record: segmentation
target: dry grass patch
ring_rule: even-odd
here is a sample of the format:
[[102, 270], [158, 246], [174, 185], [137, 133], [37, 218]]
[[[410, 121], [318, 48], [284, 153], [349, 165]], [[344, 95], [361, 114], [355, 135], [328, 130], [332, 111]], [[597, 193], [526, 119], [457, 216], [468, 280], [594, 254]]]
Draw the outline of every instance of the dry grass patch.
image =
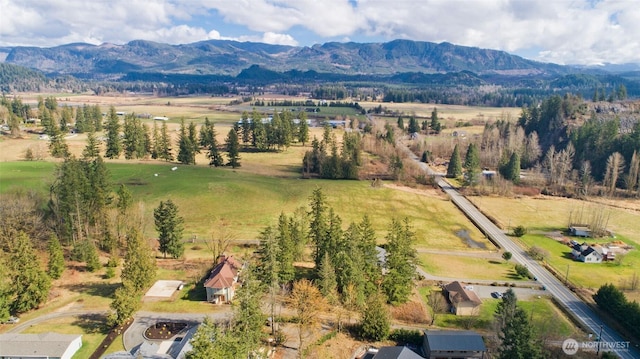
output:
[[432, 275], [450, 278], [473, 279], [503, 281], [510, 281], [519, 280], [514, 274], [513, 263], [500, 260], [443, 254], [434, 254], [422, 253], [418, 255], [421, 262], [421, 267], [428, 273]]

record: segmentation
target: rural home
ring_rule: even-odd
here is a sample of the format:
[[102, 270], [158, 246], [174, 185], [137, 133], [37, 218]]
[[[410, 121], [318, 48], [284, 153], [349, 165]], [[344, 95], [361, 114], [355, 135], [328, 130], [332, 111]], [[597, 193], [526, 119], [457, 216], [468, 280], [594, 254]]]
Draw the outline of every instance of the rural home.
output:
[[61, 334], [50, 332], [38, 334], [0, 334], [0, 358], [20, 359], [24, 358], [71, 359], [77, 351], [82, 347], [82, 335], [77, 335]]
[[571, 236], [582, 237], [591, 237], [592, 233], [589, 227], [587, 226], [581, 226], [575, 225], [577, 226], [570, 226], [569, 229], [569, 233]]
[[473, 291], [471, 287], [463, 286], [459, 281], [455, 281], [444, 286], [444, 292], [451, 306], [451, 313], [458, 315], [479, 315], [479, 308], [482, 302], [478, 295]]
[[207, 301], [216, 304], [228, 303], [232, 300], [235, 294], [235, 287], [238, 280], [238, 274], [242, 267], [240, 263], [231, 256], [221, 255], [204, 284], [207, 296]]
[[615, 252], [610, 248], [599, 245], [589, 245], [584, 243], [582, 244], [574, 244], [572, 248], [572, 254], [574, 259], [580, 261], [587, 263], [600, 263], [604, 261], [610, 261], [615, 259]]
[[468, 358], [485, 358], [487, 350], [481, 335], [475, 332], [471, 331], [439, 330], [424, 330], [423, 349], [426, 358], [431, 359]]

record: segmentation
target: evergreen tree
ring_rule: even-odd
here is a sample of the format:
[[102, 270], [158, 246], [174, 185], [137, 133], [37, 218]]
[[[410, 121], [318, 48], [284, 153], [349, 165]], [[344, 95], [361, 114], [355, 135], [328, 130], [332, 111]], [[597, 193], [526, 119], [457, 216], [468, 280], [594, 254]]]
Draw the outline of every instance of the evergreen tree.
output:
[[420, 128], [418, 122], [413, 115], [409, 118], [408, 131], [411, 134], [420, 132]]
[[186, 359], [217, 359], [230, 358], [218, 356], [215, 350], [214, 342], [218, 340], [222, 334], [219, 329], [211, 318], [205, 315], [203, 322], [198, 327], [190, 342], [192, 349], [186, 353]]
[[116, 114], [115, 107], [111, 106], [110, 108], [106, 125], [106, 148], [105, 157], [111, 159], [115, 159], [119, 157], [122, 151], [122, 141], [120, 137], [120, 125], [118, 115]]
[[153, 126], [153, 142], [151, 146], [151, 158], [156, 159], [160, 158], [160, 154], [162, 151], [161, 144], [161, 140], [160, 133], [157, 126], [157, 122], [154, 121]]
[[247, 112], [243, 111], [241, 119], [242, 137], [242, 141], [245, 145], [251, 141], [252, 135], [251, 131], [252, 125], [250, 121], [249, 120], [249, 116]]
[[77, 107], [76, 111], [75, 122], [75, 127], [77, 132], [81, 133], [88, 132], [89, 128], [91, 128], [90, 124], [85, 121], [84, 111], [82, 107]]
[[166, 122], [163, 122], [160, 132], [158, 147], [159, 151], [158, 158], [167, 161], [172, 161], [173, 157], [171, 143], [171, 139], [168, 131]]
[[194, 122], [191, 121], [189, 124], [188, 131], [188, 136], [189, 142], [191, 145], [191, 163], [195, 165], [195, 158], [196, 154], [200, 153], [200, 151], [197, 140], [197, 128]]
[[11, 289], [12, 285], [11, 284], [9, 268], [7, 266], [2, 256], [0, 256], [0, 322], [6, 321], [10, 316], [10, 308], [13, 300], [12, 295]]
[[262, 329], [266, 319], [262, 311], [261, 304], [261, 300], [263, 289], [260, 282], [251, 277], [251, 269], [249, 269], [241, 287], [237, 292], [235, 296], [233, 305], [234, 317], [232, 323], [232, 337], [242, 339], [238, 341], [238, 352], [234, 357], [238, 357], [247, 358], [251, 357], [251, 353], [256, 353], [261, 344], [261, 340], [263, 336]]
[[7, 261], [9, 269], [9, 275], [11, 282], [11, 286], [12, 302], [9, 307], [10, 312], [15, 313], [22, 313], [37, 307], [47, 299], [51, 285], [50, 279], [44, 270], [40, 269], [40, 262], [37, 257], [32, 245], [31, 240], [24, 232], [19, 232], [16, 237], [15, 246]]
[[387, 241], [387, 251], [386, 264], [387, 272], [382, 283], [382, 287], [390, 303], [395, 304], [403, 303], [407, 301], [410, 294], [416, 269], [417, 255], [416, 251], [412, 246], [415, 239], [415, 235], [410, 229], [409, 223], [407, 217], [401, 222], [395, 219], [392, 220], [386, 239]]
[[130, 294], [135, 295], [141, 295], [145, 289], [149, 287], [155, 280], [156, 267], [152, 251], [147, 244], [143, 241], [141, 233], [135, 228], [131, 228], [127, 236], [126, 251], [124, 259], [124, 263], [121, 275], [123, 285]]
[[184, 118], [182, 118], [180, 124], [178, 144], [179, 151], [177, 157], [178, 162], [185, 164], [195, 164], [195, 154], [193, 150], [194, 148], [194, 144], [192, 144], [185, 125]]
[[107, 321], [109, 325], [113, 326], [122, 325], [130, 319], [141, 306], [141, 301], [142, 293], [133, 288], [131, 283], [123, 282], [123, 284], [115, 290], [114, 299], [110, 305], [112, 311], [109, 315]]
[[295, 277], [295, 269], [293, 264], [294, 260], [295, 244], [293, 240], [291, 224], [287, 216], [282, 213], [281, 214], [278, 221], [278, 225], [276, 237], [279, 249], [277, 257], [277, 260], [279, 264], [279, 282], [285, 284], [292, 282]]
[[363, 338], [372, 341], [380, 341], [385, 340], [389, 336], [391, 324], [385, 298], [383, 294], [378, 292], [370, 296], [362, 314], [361, 326], [361, 334]]
[[102, 266], [99, 260], [98, 252], [94, 244], [90, 240], [85, 240], [87, 246], [86, 261], [86, 267], [89, 272], [94, 272], [101, 268]]
[[309, 235], [314, 247], [313, 252], [313, 256], [316, 267], [319, 267], [324, 256], [324, 247], [323, 243], [326, 241], [328, 228], [327, 217], [327, 209], [326, 198], [321, 188], [315, 188], [310, 198], [310, 204], [311, 210], [309, 214], [311, 218], [310, 223], [310, 230]]
[[322, 260], [321, 265], [318, 271], [319, 278], [317, 284], [318, 288], [322, 294], [329, 304], [334, 305], [337, 303], [338, 296], [337, 293], [337, 284], [336, 273], [335, 269], [330, 260], [328, 255], [326, 253]]
[[56, 235], [52, 235], [49, 240], [48, 246], [48, 250], [49, 258], [48, 263], [47, 274], [53, 279], [59, 279], [61, 276], [65, 268], [64, 256], [62, 247]]
[[507, 163], [500, 167], [501, 173], [504, 178], [511, 181], [515, 183], [519, 183], [520, 173], [520, 157], [517, 152], [513, 152], [510, 157], [509, 161]]
[[233, 129], [231, 129], [228, 134], [225, 144], [227, 149], [227, 153], [228, 159], [227, 165], [235, 169], [235, 168], [240, 167], [239, 144], [237, 132]]
[[184, 244], [182, 241], [183, 227], [184, 219], [179, 216], [177, 207], [170, 199], [165, 202], [161, 201], [158, 207], [154, 211], [154, 217], [156, 229], [159, 234], [159, 249], [163, 254], [165, 258], [168, 253], [174, 258], [180, 258], [184, 252]]
[[477, 184], [480, 173], [480, 163], [478, 150], [475, 144], [471, 143], [468, 148], [465, 158], [464, 167], [464, 180], [466, 185], [470, 186], [474, 186]]
[[513, 318], [506, 323], [499, 336], [502, 343], [498, 350], [499, 353], [497, 357], [500, 359], [535, 359], [544, 358], [540, 350], [540, 345], [534, 341], [533, 327], [530, 322], [527, 314], [522, 308], [516, 307]]
[[403, 116], [399, 116], [397, 120], [397, 125], [400, 130], [404, 132], [405, 129], [404, 125], [404, 121], [402, 117]]
[[298, 141], [304, 146], [309, 140], [309, 126], [307, 122], [307, 116], [305, 111], [301, 111], [298, 117], [299, 119], [299, 127], [297, 133], [298, 137]]
[[456, 144], [450, 159], [447, 169], [447, 177], [452, 178], [456, 178], [462, 175], [462, 165], [459, 150], [458, 144]]
[[435, 106], [431, 114], [431, 119], [430, 126], [433, 132], [437, 134], [439, 134], [441, 130], [441, 125], [439, 121], [437, 109]]
[[365, 294], [369, 295], [376, 290], [381, 281], [381, 270], [378, 258], [378, 252], [376, 248], [376, 235], [371, 221], [367, 215], [364, 215], [358, 226], [359, 234], [359, 241], [356, 248], [358, 255], [362, 260], [362, 273], [364, 274]]
[[99, 146], [100, 142], [99, 141], [96, 137], [94, 132], [88, 132], [87, 135], [87, 142], [82, 154], [84, 159], [92, 159], [97, 157], [100, 155], [99, 150]]

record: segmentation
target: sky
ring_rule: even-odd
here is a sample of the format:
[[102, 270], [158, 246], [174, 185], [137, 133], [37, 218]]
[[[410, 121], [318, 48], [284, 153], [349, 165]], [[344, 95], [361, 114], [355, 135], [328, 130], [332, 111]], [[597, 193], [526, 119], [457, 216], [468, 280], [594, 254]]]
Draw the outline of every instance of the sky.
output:
[[27, 46], [50, 47], [74, 42], [123, 44], [138, 39], [174, 44], [182, 44], [211, 39], [220, 39], [300, 46], [310, 46], [327, 42], [385, 42], [397, 39], [437, 42], [501, 50], [533, 60], [563, 64], [580, 64], [584, 65], [640, 63], [640, 0], [0, 0], [0, 46]]

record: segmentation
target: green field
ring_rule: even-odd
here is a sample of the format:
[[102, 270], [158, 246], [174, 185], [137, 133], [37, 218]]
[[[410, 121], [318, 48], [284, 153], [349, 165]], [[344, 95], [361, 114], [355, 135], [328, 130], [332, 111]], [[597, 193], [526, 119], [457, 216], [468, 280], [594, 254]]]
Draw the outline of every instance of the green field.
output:
[[524, 280], [515, 274], [513, 262], [508, 262], [501, 259], [496, 260], [455, 255], [420, 253], [419, 258], [421, 263], [421, 267], [428, 273], [437, 276], [452, 278], [488, 280], [494, 280], [500, 282], [510, 282]]
[[[164, 164], [160, 163], [148, 164], [107, 163], [115, 185], [126, 184], [137, 200], [144, 204], [144, 218], [148, 220], [145, 230], [146, 237], [156, 236], [152, 222], [152, 212], [159, 202], [170, 199], [176, 203], [181, 214], [185, 219], [185, 238], [191, 238], [195, 235], [202, 239], [211, 235], [213, 225], [218, 218], [226, 220], [237, 239], [255, 239], [266, 225], [275, 224], [280, 213], [292, 214], [299, 207], [307, 207], [309, 197], [315, 188], [322, 188], [329, 204], [342, 219], [345, 228], [349, 223], [360, 220], [364, 214], [370, 216], [381, 242], [392, 217], [401, 218], [408, 217], [416, 235], [418, 247], [459, 250], [469, 249], [467, 245], [454, 234], [459, 230], [467, 230], [474, 241], [489, 244], [480, 233], [445, 197], [437, 195], [425, 195], [388, 188], [374, 188], [366, 181], [307, 180], [296, 178], [278, 178], [231, 170], [230, 168], [211, 168], [203, 166], [183, 166], [172, 163]], [[54, 164], [41, 162], [2, 162], [0, 166], [0, 193], [16, 188], [25, 186], [45, 194], [51, 182]], [[174, 172], [171, 167], [179, 167]]]

